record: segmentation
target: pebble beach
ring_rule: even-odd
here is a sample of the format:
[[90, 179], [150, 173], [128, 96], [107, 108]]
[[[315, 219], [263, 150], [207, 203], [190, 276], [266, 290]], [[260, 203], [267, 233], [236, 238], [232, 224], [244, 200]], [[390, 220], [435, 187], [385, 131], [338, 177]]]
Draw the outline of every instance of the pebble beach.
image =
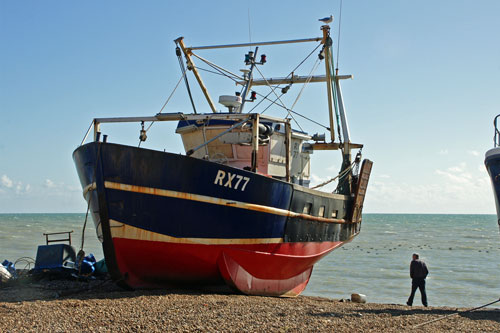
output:
[[310, 332], [314, 331], [357, 332], [394, 332], [409, 331], [440, 332], [500, 332], [500, 311], [491, 307], [451, 316], [415, 329], [414, 326], [447, 315], [468, 310], [464, 308], [428, 307], [370, 303], [360, 304], [344, 300], [305, 296], [294, 298], [284, 298], [245, 296], [228, 291], [173, 289], [125, 291], [117, 287], [110, 280], [88, 282], [66, 281], [52, 281], [5, 287], [0, 289], [0, 315], [2, 332], [162, 332], [170, 331], [183, 332], [218, 332]]

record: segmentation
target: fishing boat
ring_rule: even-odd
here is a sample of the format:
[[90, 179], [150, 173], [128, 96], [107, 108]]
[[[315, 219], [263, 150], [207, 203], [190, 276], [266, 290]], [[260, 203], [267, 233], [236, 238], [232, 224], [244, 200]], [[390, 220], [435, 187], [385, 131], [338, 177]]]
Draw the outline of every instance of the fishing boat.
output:
[[[333, 250], [352, 240], [360, 232], [363, 204], [372, 166], [371, 160], [362, 160], [361, 151], [363, 144], [352, 143], [339, 81], [353, 77], [338, 74], [334, 67], [330, 26], [322, 25], [320, 37], [303, 39], [208, 46], [187, 47], [182, 37], [174, 40], [182, 74], [178, 84], [185, 82], [193, 111], [177, 113], [160, 112], [152, 116], [97, 118], [93, 120], [81, 144], [72, 154], [87, 203], [103, 248], [107, 266], [111, 276], [120, 285], [133, 288], [150, 288], [176, 283], [225, 284], [248, 295], [298, 296], [307, 285], [315, 263]], [[285, 77], [256, 78], [256, 74], [268, 61], [265, 54], [258, 56], [259, 47], [298, 43], [314, 43], [315, 47], [308, 57], [316, 58], [316, 69], [323, 62], [326, 74], [297, 76], [294, 70]], [[287, 108], [280, 98], [294, 85], [317, 85], [326, 83], [325, 113], [329, 118], [329, 124], [323, 124], [302, 114], [293, 107]], [[176, 133], [180, 135], [185, 151], [181, 154], [139, 147], [147, 138], [147, 123], [169, 122], [177, 122]], [[314, 151], [336, 150], [340, 152], [339, 173], [327, 182], [311, 188], [310, 159]], [[224, 111], [218, 110], [200, 74], [200, 67], [195, 64], [195, 58], [234, 82], [241, 90], [233, 95], [222, 95], [218, 99]], [[250, 48], [244, 59], [245, 67], [239, 75], [200, 56], [199, 51], [227, 48]], [[139, 146], [111, 143], [102, 126], [109, 123], [138, 123], [139, 127]], [[295, 120], [300, 117], [323, 126], [328, 134], [311, 135], [295, 128]], [[286, 117], [278, 117], [247, 109], [249, 104], [258, 105], [257, 99], [285, 111]], [[188, 76], [196, 80], [206, 100], [204, 113], [199, 112], [191, 92]], [[333, 191], [323, 191], [319, 188], [332, 181], [338, 184]], [[267, 96], [259, 91], [269, 91]]]
[[497, 122], [500, 115], [497, 115], [494, 119], [494, 147], [486, 152], [485, 159], [485, 164], [491, 180], [492, 185], [495, 198], [496, 207], [497, 215], [497, 220], [500, 228], [500, 132], [497, 125]]

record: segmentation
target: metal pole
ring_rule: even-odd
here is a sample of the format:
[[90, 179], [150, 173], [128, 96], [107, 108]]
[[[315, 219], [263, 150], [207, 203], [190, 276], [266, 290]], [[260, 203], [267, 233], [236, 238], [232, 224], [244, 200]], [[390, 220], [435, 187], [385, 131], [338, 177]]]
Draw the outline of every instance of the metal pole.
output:
[[188, 49], [189, 51], [194, 50], [213, 49], [224, 48], [247, 47], [267, 45], [288, 44], [292, 43], [313, 42], [321, 41], [323, 37], [318, 37], [314, 38], [301, 39], [291, 40], [276, 41], [262, 42], [247, 43], [235, 44], [217, 45], [207, 46], [189, 47]]
[[336, 86], [338, 102], [340, 116], [341, 118], [341, 122], [343, 137], [344, 144], [346, 144], [350, 143], [350, 133], [348, 123], [343, 101], [343, 97], [339, 80], [337, 78], [336, 80]]
[[215, 105], [210, 96], [206, 87], [203, 82], [199, 73], [194, 65], [194, 64], [191, 57], [191, 49], [186, 49], [186, 48], [183, 41], [183, 37], [181, 37], [176, 40], [181, 48], [188, 62], [188, 65], [193, 72], [199, 84], [201, 89], [205, 96], [209, 105], [212, 110], [212, 112], [216, 113], [217, 111]]
[[257, 113], [252, 115], [253, 120], [252, 135], [252, 157], [251, 164], [252, 164], [251, 168], [253, 172], [257, 172], [258, 166], [258, 160], [259, 138], [259, 114]]
[[98, 140], [97, 139], [98, 132], [100, 132], [100, 123], [96, 120], [98, 119], [94, 119], [94, 123], [93, 121], [94, 127], [94, 141]]
[[292, 140], [291, 133], [292, 135], [291, 125], [289, 120], [288, 118], [285, 124], [285, 137], [286, 157], [286, 181], [290, 183], [291, 177], [290, 173], [291, 155], [291, 138]]
[[87, 138], [90, 133], [91, 130], [94, 124], [94, 121], [92, 121], [82, 141], [80, 145], [81, 146], [83, 145]]
[[248, 74], [247, 81], [248, 79], [246, 86], [245, 84], [244, 90], [242, 94], [242, 103], [239, 108], [238, 112], [241, 113], [243, 112], [243, 109], [246, 101], [246, 97], [248, 92], [248, 88], [251, 86], [252, 82], [253, 70], [255, 66], [255, 58], [257, 57], [258, 47], [256, 47], [252, 61], [252, 64], [250, 68], [250, 72]]

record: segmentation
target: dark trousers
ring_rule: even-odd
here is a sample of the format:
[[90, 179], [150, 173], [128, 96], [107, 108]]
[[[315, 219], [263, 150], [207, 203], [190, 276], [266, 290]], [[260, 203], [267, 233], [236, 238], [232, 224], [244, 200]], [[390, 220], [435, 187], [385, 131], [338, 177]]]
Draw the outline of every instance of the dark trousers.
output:
[[420, 291], [422, 300], [422, 304], [427, 307], [427, 299], [425, 287], [425, 279], [412, 279], [412, 286], [411, 293], [407, 302], [408, 305], [412, 305], [415, 294], [417, 287]]

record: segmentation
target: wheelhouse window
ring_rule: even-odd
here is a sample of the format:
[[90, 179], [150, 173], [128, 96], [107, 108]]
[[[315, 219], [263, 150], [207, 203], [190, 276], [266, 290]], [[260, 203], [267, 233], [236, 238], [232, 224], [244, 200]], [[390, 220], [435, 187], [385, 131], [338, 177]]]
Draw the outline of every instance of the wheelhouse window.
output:
[[324, 217], [325, 210], [325, 206], [320, 206], [318, 214], [319, 217]]
[[312, 203], [306, 203], [303, 209], [303, 213], [306, 214], [310, 214], [312, 210]]

